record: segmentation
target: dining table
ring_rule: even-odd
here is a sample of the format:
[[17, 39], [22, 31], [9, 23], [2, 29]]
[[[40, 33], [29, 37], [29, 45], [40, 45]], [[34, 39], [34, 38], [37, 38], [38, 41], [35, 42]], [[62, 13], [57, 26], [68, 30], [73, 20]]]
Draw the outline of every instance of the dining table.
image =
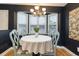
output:
[[32, 52], [35, 54], [39, 54], [38, 53], [42, 54], [54, 51], [51, 49], [53, 48], [52, 43], [52, 38], [50, 36], [44, 35], [38, 35], [37, 37], [34, 35], [26, 35], [28, 36], [23, 36], [20, 40], [20, 45], [22, 46], [22, 50], [28, 50], [29, 53], [33, 53]]

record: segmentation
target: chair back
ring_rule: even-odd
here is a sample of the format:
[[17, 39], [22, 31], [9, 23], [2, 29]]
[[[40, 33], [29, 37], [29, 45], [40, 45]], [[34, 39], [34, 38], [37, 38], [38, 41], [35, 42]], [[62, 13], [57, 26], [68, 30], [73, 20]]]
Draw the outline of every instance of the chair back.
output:
[[53, 33], [52, 38], [54, 45], [57, 45], [60, 35], [58, 31], [57, 31]]
[[56, 55], [56, 51], [57, 45], [60, 35], [58, 31], [54, 31], [56, 32], [53, 32], [52, 36], [52, 40], [53, 44], [54, 55]]
[[18, 33], [15, 29], [11, 31], [10, 33], [10, 37], [14, 50], [15, 55], [16, 53], [16, 51], [19, 46], [19, 37]]

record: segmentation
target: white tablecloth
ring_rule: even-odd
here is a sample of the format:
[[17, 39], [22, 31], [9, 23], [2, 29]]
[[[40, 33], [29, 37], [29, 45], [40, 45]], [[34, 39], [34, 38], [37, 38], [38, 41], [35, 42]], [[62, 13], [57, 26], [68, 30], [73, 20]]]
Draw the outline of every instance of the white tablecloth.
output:
[[22, 50], [28, 50], [30, 52], [38, 53], [38, 52], [42, 54], [49, 52], [52, 52], [52, 41], [51, 37], [43, 35], [39, 35], [38, 37], [35, 37], [35, 35], [28, 35], [30, 36], [25, 36], [21, 38], [20, 43], [21, 47], [22, 45]]

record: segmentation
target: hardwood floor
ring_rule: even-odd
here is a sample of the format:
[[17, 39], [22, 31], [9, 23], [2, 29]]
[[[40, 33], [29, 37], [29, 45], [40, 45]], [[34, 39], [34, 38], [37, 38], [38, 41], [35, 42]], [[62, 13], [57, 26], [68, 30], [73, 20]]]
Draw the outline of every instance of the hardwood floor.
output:
[[[69, 52], [62, 48], [57, 48], [57, 52], [56, 55], [59, 56], [71, 56], [73, 55], [69, 53]], [[12, 48], [9, 48], [9, 49], [2, 53], [1, 55], [8, 56], [13, 56], [14, 52]]]
[[69, 52], [62, 48], [57, 48], [57, 50], [56, 55], [59, 56], [72, 56]]
[[14, 52], [12, 47], [8, 49], [1, 54], [3, 56], [13, 56]]

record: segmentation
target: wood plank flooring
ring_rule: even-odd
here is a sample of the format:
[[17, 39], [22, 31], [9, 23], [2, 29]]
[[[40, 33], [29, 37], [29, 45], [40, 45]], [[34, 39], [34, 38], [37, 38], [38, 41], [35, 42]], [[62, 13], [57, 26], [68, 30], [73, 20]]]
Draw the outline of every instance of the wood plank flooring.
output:
[[56, 55], [59, 56], [72, 56], [69, 52], [62, 48], [57, 48], [57, 50]]
[[[69, 52], [62, 48], [57, 48], [56, 51], [57, 49], [56, 55], [59, 56], [72, 56]], [[8, 56], [13, 56], [14, 52], [12, 48], [9, 48], [9, 49], [1, 54], [1, 55]]]

